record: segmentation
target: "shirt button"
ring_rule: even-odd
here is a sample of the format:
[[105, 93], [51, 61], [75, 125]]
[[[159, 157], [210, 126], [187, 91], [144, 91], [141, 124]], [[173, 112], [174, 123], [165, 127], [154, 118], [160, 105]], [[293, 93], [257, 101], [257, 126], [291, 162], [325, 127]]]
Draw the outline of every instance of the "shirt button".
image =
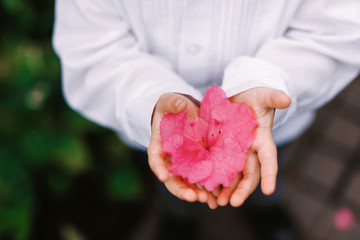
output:
[[201, 49], [199, 45], [195, 44], [191, 45], [190, 44], [187, 48], [187, 52], [191, 55], [197, 55], [200, 51]]

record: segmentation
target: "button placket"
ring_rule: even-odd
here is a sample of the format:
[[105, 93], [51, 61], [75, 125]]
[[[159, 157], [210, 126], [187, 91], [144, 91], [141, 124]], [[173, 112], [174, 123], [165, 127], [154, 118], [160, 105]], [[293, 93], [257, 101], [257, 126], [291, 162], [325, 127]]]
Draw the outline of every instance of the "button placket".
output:
[[200, 53], [201, 49], [200, 45], [196, 44], [190, 44], [192, 45], [188, 45], [186, 48], [187, 53], [190, 55], [194, 56]]
[[212, 5], [199, 3], [195, 5], [188, 5], [183, 18], [181, 29], [181, 34], [179, 40], [179, 47], [178, 70], [180, 75], [185, 79], [190, 81], [195, 85], [203, 84], [207, 79], [208, 70], [207, 72], [208, 60], [208, 50], [210, 41]]

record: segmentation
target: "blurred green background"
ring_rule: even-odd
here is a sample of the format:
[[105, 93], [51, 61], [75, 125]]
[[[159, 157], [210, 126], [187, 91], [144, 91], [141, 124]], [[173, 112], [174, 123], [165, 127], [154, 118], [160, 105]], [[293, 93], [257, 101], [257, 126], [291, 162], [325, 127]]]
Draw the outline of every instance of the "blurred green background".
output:
[[[98, 236], [116, 229], [117, 234], [125, 234], [118, 229], [124, 214], [131, 216], [131, 211], [140, 210], [144, 199], [143, 184], [139, 176], [139, 172], [133, 158], [143, 158], [142, 154], [132, 151], [123, 144], [115, 134], [91, 123], [69, 109], [62, 97], [60, 63], [52, 48], [51, 41], [55, 3], [51, 0], [0, 0], [1, 35], [0, 56], [0, 142], [0, 239], [13, 239], [17, 240], [34, 239], [63, 239], [67, 240], [87, 239], [86, 235]], [[99, 218], [104, 218], [102, 232], [94, 233], [92, 227], [99, 224]], [[131, 218], [124, 219], [131, 224]]]
[[[0, 182], [0, 240], [87, 240], [128, 239], [147, 218], [149, 226], [162, 227], [153, 215], [164, 214], [157, 209], [163, 208], [155, 193], [154, 176], [146, 164], [146, 154], [132, 150], [125, 146], [114, 133], [88, 121], [70, 109], [63, 99], [61, 88], [61, 71], [59, 61], [52, 48], [51, 42], [54, 13], [54, 0], [0, 0]], [[304, 137], [294, 143], [288, 156], [292, 164], [287, 165], [289, 188], [293, 190], [286, 193], [290, 210], [302, 228], [305, 236], [321, 236], [307, 239], [327, 239], [338, 234], [339, 239], [354, 239], [351, 234], [358, 236], [359, 226], [352, 232], [340, 232], [332, 227], [332, 215], [339, 206], [351, 206], [355, 213], [359, 213], [358, 200], [348, 201], [347, 194], [358, 197], [357, 192], [351, 189], [358, 189], [359, 169], [355, 163], [359, 162], [359, 111], [355, 111], [359, 106], [360, 87], [358, 79], [329, 106], [319, 113], [319, 119]], [[227, 208], [223, 208], [212, 214], [208, 211], [200, 211], [200, 228], [205, 236], [220, 232], [231, 234], [246, 227], [239, 228], [237, 220], [226, 226], [233, 218], [232, 212]], [[328, 181], [317, 181], [322, 176], [326, 179], [332, 179], [337, 182], [334, 186]], [[316, 159], [315, 165], [310, 165], [312, 159]], [[327, 163], [321, 165], [321, 160]]]

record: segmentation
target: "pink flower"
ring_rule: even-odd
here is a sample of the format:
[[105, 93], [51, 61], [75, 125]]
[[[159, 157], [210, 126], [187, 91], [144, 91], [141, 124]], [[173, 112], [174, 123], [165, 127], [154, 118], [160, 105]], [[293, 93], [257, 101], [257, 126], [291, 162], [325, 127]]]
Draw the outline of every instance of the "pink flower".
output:
[[215, 187], [221, 185], [225, 187], [230, 185], [237, 173], [243, 170], [247, 156], [247, 152], [254, 139], [253, 131], [258, 124], [251, 109], [244, 104], [238, 103], [232, 103], [228, 100], [224, 91], [215, 84], [212, 88], [208, 88], [200, 107], [200, 116], [196, 119], [186, 118], [187, 111], [177, 114], [170, 114], [164, 115], [160, 125], [160, 131], [163, 151], [171, 156], [171, 166], [168, 170], [173, 174], [178, 175], [185, 179], [190, 183], [197, 183], [205, 187], [208, 191], [212, 191]]
[[338, 209], [335, 214], [334, 217], [334, 224], [336, 228], [337, 229], [343, 231], [347, 231], [351, 229], [355, 223], [355, 221], [356, 221], [354, 212], [349, 208], [347, 207], [343, 207], [339, 209]]

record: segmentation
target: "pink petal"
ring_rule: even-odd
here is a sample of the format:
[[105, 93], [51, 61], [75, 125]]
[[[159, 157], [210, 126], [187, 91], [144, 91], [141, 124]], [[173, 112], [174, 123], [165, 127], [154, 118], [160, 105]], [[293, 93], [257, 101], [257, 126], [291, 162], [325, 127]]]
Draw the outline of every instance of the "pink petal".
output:
[[224, 91], [219, 87], [215, 84], [212, 88], [208, 88], [202, 101], [200, 107], [200, 117], [204, 119], [205, 121], [210, 122], [211, 120], [211, 113], [214, 108], [215, 107], [221, 105], [225, 103], [230, 103]]
[[243, 152], [239, 145], [236, 143], [235, 138], [225, 138], [223, 142], [221, 147], [212, 147], [210, 150], [211, 159], [214, 165], [212, 173], [209, 177], [203, 180], [198, 182], [200, 184], [205, 187], [209, 191], [213, 191], [216, 186], [222, 185], [225, 187], [229, 186], [235, 178], [237, 173], [243, 170], [245, 163], [247, 157], [246, 152]]
[[162, 144], [164, 141], [168, 141], [174, 134], [177, 134], [182, 135], [186, 120], [187, 110], [183, 112], [178, 114], [168, 114], [164, 115], [160, 123], [160, 133]]
[[169, 153], [169, 154], [182, 148], [183, 144], [184, 138], [182, 135], [178, 134], [174, 134], [166, 139], [167, 140], [162, 141], [162, 148], [164, 152]]
[[188, 118], [185, 124], [184, 131], [183, 135], [190, 140], [194, 141], [199, 144], [205, 149], [207, 145], [207, 141], [208, 123], [204, 120], [201, 118], [199, 118], [195, 120], [191, 118]]
[[228, 103], [217, 107], [213, 109], [211, 114], [213, 119], [209, 127], [209, 141], [210, 145], [217, 145], [217, 143], [221, 143], [223, 138], [231, 136], [236, 138], [236, 141], [243, 150], [243, 151], [247, 151], [250, 146], [255, 138], [253, 132], [257, 124], [256, 120], [251, 109], [247, 105], [239, 103]]
[[190, 118], [186, 119], [186, 112], [178, 114], [170, 114], [164, 115], [160, 125], [160, 132], [162, 143], [162, 150], [171, 156], [170, 158], [172, 165], [169, 169], [171, 173], [178, 175], [192, 183], [199, 181], [209, 176], [212, 171], [213, 163], [207, 159], [209, 159], [209, 153], [202, 145], [201, 137], [206, 136], [207, 128], [207, 124], [204, 120], [200, 119], [195, 120]]
[[183, 179], [187, 179], [189, 183], [196, 183], [206, 178], [211, 174], [213, 167], [213, 163], [209, 159], [209, 152], [203, 149], [199, 149], [195, 150], [190, 148], [187, 148], [185, 143], [183, 151], [177, 151], [171, 156], [171, 160], [172, 164], [169, 171], [176, 175], [180, 175]]
[[355, 216], [353, 212], [350, 208], [346, 207], [342, 207], [335, 213], [334, 220], [334, 224], [337, 229], [342, 231], [346, 231], [350, 229], [354, 225], [355, 221]]

